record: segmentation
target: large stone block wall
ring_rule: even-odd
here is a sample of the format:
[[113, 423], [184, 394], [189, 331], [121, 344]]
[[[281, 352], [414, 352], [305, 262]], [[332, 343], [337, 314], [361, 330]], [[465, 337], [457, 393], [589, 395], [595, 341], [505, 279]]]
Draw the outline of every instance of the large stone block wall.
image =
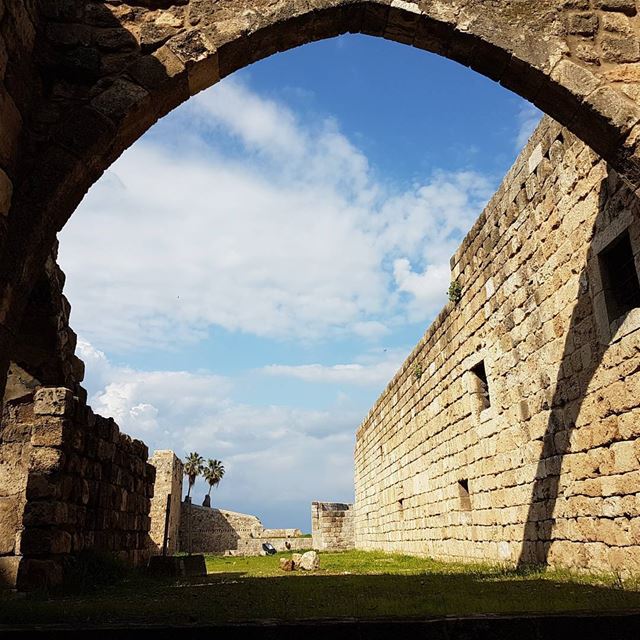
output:
[[[160, 553], [163, 549], [165, 527], [167, 527], [167, 554], [175, 554], [179, 549], [179, 534], [184, 465], [174, 452], [169, 450], [161, 450], [154, 453], [149, 462], [156, 470], [156, 477], [150, 513], [151, 523], [150, 535], [152, 542], [152, 553]], [[167, 511], [169, 511], [167, 524]]]
[[0, 527], [0, 565], [3, 569], [5, 585], [29, 588], [52, 586], [62, 581], [69, 558], [85, 550], [108, 553], [135, 565], [143, 563], [148, 556], [150, 543], [148, 534], [150, 526], [149, 512], [155, 476], [155, 468], [147, 463], [148, 451], [144, 444], [121, 433], [113, 420], [96, 416], [86, 404], [66, 388], [40, 387], [32, 394], [5, 403], [0, 435], [2, 523]]
[[609, 317], [600, 253], [626, 228], [634, 256], [636, 273], [640, 271], [640, 207], [637, 198], [595, 153], [552, 120], [545, 119], [452, 260], [452, 276], [462, 287], [461, 299], [446, 306], [381, 396], [358, 431], [355, 452], [355, 533], [356, 547], [422, 554], [444, 559], [542, 563], [595, 570], [640, 571], [640, 309], [635, 308], [619, 320]]
[[312, 538], [313, 548], [317, 550], [343, 551], [353, 549], [355, 545], [354, 528], [354, 509], [352, 504], [317, 502], [313, 502], [311, 510], [312, 522]]

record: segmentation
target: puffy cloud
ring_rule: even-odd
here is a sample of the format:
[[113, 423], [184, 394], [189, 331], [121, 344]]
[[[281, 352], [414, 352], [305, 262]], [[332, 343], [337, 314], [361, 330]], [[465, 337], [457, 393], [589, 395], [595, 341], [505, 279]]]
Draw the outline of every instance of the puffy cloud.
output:
[[392, 350], [383, 353], [384, 358], [361, 358], [361, 362], [328, 366], [319, 364], [295, 365], [274, 365], [266, 366], [263, 370], [267, 375], [293, 378], [313, 383], [343, 384], [377, 388], [382, 389], [395, 374], [408, 354], [405, 350]]
[[[68, 276], [67, 292], [74, 306], [73, 325], [93, 343], [122, 353], [132, 349], [167, 347], [204, 339], [212, 325], [265, 337], [305, 340], [347, 335], [378, 339], [401, 317], [424, 321], [445, 300], [446, 280], [444, 273], [450, 256], [490, 194], [491, 184], [485, 177], [469, 172], [434, 175], [404, 191], [379, 183], [366, 158], [328, 117], [305, 122], [285, 105], [259, 96], [239, 81], [227, 80], [192, 100], [162, 123], [162, 140], [147, 136], [123, 155], [89, 193], [62, 234], [60, 260]], [[408, 277], [407, 262], [415, 278]]]
[[[176, 371], [142, 371], [115, 365], [101, 352], [81, 337], [78, 342], [78, 353], [88, 364], [88, 386], [94, 389], [89, 401], [97, 413], [114, 417], [122, 430], [147, 442], [151, 449], [170, 448], [183, 458], [188, 451], [196, 450], [205, 457], [222, 458], [226, 468], [225, 478], [213, 496], [218, 505], [240, 511], [253, 512], [262, 517], [268, 526], [299, 526], [309, 530], [308, 514], [310, 502], [316, 499], [353, 500], [353, 448], [355, 431], [364, 414], [362, 408], [349, 406], [343, 399], [325, 410], [295, 408], [284, 406], [256, 406], [236, 403], [230, 398], [235, 384], [234, 380], [205, 372], [195, 373]], [[198, 500], [206, 489], [200, 480], [194, 495]]]

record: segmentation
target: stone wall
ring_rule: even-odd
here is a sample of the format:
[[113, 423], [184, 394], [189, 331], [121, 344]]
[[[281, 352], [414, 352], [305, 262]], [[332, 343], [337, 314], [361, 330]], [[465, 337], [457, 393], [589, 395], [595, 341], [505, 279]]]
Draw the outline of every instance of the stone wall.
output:
[[198, 506], [188, 503], [182, 503], [180, 530], [180, 550], [195, 553], [222, 553], [229, 550], [237, 550], [239, 538], [258, 538], [263, 529], [262, 524], [256, 516], [238, 513], [230, 511]]
[[313, 549], [324, 551], [341, 551], [353, 549], [355, 545], [354, 530], [354, 510], [352, 504], [317, 502], [313, 502], [311, 511], [312, 519], [312, 527]]
[[251, 538], [242, 538], [238, 540], [237, 549], [226, 552], [228, 555], [249, 556], [258, 556], [264, 554], [263, 544], [269, 543], [279, 552], [298, 552], [312, 550], [312, 540], [308, 537], [264, 537], [259, 539]]
[[[640, 267], [640, 207], [637, 198], [595, 153], [553, 121], [545, 119], [452, 259], [452, 276], [462, 287], [461, 299], [447, 304], [377, 402], [358, 431], [355, 453], [356, 513], [355, 534], [357, 548], [417, 553], [444, 559], [542, 563], [599, 570], [640, 571], [640, 310], [637, 295], [631, 310], [616, 317], [616, 297], [634, 292]], [[623, 268], [610, 257], [624, 254], [628, 255]], [[615, 281], [626, 273], [626, 282]]]
[[[150, 535], [152, 542], [152, 553], [161, 553], [163, 548], [166, 518], [169, 510], [169, 519], [167, 527], [167, 553], [171, 555], [178, 551], [179, 541], [180, 512], [181, 508], [183, 476], [183, 464], [173, 451], [167, 450], [155, 451], [149, 462], [156, 470], [156, 477], [150, 513], [151, 523]], [[168, 509], [168, 496], [170, 496], [170, 505]]]
[[156, 469], [147, 463], [148, 451], [144, 444], [121, 433], [113, 420], [94, 415], [84, 401], [65, 388], [38, 387], [34, 393], [5, 402], [0, 435], [1, 516], [0, 531], [0, 563], [4, 584], [24, 589], [45, 587], [61, 583], [69, 558], [85, 550], [108, 553], [133, 564], [140, 564], [146, 560], [149, 550], [149, 511]]
[[[311, 540], [302, 536], [300, 529], [265, 529], [260, 521], [256, 516], [182, 503], [180, 527], [180, 550], [188, 552], [190, 548], [193, 553], [229, 553], [235, 555], [259, 555], [263, 552], [262, 545], [268, 541], [279, 551], [299, 551], [311, 548]], [[191, 536], [191, 545], [188, 543]]]

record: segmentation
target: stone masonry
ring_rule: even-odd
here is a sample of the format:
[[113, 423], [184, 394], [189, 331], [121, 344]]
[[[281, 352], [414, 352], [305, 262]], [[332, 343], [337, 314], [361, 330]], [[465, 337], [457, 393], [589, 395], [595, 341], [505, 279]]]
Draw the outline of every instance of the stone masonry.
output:
[[545, 119], [452, 259], [452, 278], [461, 285], [461, 298], [447, 305], [376, 403], [357, 433], [355, 456], [355, 535], [357, 548], [416, 553], [449, 560], [503, 561], [512, 564], [539, 563], [594, 570], [640, 573], [640, 289], [640, 202], [610, 167], [565, 128]]
[[320, 551], [344, 551], [355, 548], [354, 528], [354, 510], [352, 504], [317, 502], [313, 502], [311, 507], [313, 549]]
[[[454, 59], [533, 102], [565, 127], [546, 120], [454, 257], [452, 277], [462, 285], [462, 298], [443, 311], [359, 429], [356, 450], [355, 536], [358, 547], [426, 553], [443, 558], [496, 559], [621, 570], [638, 570], [638, 312], [626, 304], [636, 292], [627, 266], [639, 257], [637, 191], [640, 187], [640, 17], [637, 0], [494, 0], [485, 3], [466, 0], [254, 0], [0, 0], [0, 384], [3, 400], [0, 452], [0, 565], [8, 576], [58, 575], [66, 549], [95, 548], [138, 554], [149, 529], [147, 520], [152, 472], [146, 465], [144, 445], [127, 441], [108, 420], [90, 416], [82, 386], [82, 364], [74, 357], [75, 336], [68, 326], [68, 304], [61, 294], [62, 279], [55, 266], [55, 238], [88, 189], [126, 148], [171, 109], [232, 72], [278, 51], [347, 32], [379, 36]], [[68, 414], [36, 414], [41, 394], [58, 395]], [[52, 497], [30, 491], [30, 477], [45, 476]], [[36, 433], [45, 421], [53, 426], [41, 445]], [[616, 280], [616, 273], [626, 275], [627, 289]], [[85, 434], [81, 446], [69, 432]]]
[[149, 509], [156, 469], [147, 464], [148, 451], [144, 444], [121, 433], [113, 420], [94, 415], [86, 403], [86, 393], [80, 383], [84, 374], [84, 364], [75, 356], [76, 336], [69, 326], [70, 306], [63, 294], [64, 275], [56, 265], [54, 252], [49, 258], [28, 302], [27, 311], [13, 345], [0, 424], [0, 587], [37, 588], [55, 585], [63, 579], [66, 568], [73, 557], [84, 551], [111, 554], [134, 564], [143, 564], [149, 552]]
[[167, 509], [167, 495], [171, 494], [168, 553], [187, 552], [191, 549], [193, 553], [232, 553], [238, 555], [259, 555], [262, 551], [262, 544], [270, 541], [278, 551], [309, 549], [311, 541], [303, 537], [300, 529], [265, 529], [256, 516], [190, 504], [182, 501], [183, 463], [172, 450], [155, 451], [149, 462], [156, 470], [154, 496], [151, 502], [151, 553], [161, 553]]
[[170, 495], [169, 520], [167, 530], [167, 552], [170, 556], [179, 550], [179, 533], [184, 465], [174, 452], [169, 450], [155, 451], [149, 462], [156, 468], [156, 477], [150, 513], [151, 523], [150, 535], [152, 542], [152, 553], [162, 553], [167, 512], [167, 499]]
[[26, 589], [53, 586], [63, 581], [67, 559], [85, 550], [110, 554], [137, 566], [145, 561], [149, 550], [149, 510], [156, 470], [147, 463], [148, 451], [144, 444], [121, 433], [113, 420], [94, 415], [84, 402], [65, 388], [40, 387], [33, 393], [5, 403], [2, 421], [0, 480], [0, 568], [3, 585]]
[[269, 542], [279, 551], [291, 550], [296, 551], [310, 549], [312, 540], [302, 537], [299, 529], [265, 529], [259, 519], [255, 516], [230, 511], [198, 506], [183, 502], [182, 506], [180, 528], [180, 551], [187, 551], [191, 548], [192, 553], [223, 553], [230, 552], [237, 555], [260, 555], [264, 543]]
[[342, 33], [360, 33], [384, 38], [448, 57], [496, 81], [529, 100], [565, 126], [609, 162], [633, 190], [640, 188], [640, 17], [636, 0], [494, 0], [479, 3], [468, 0], [216, 0], [0, 0], [0, 387], [4, 383], [13, 345], [29, 299], [59, 232], [90, 187], [118, 156], [154, 123], [185, 100], [237, 70], [277, 52]]

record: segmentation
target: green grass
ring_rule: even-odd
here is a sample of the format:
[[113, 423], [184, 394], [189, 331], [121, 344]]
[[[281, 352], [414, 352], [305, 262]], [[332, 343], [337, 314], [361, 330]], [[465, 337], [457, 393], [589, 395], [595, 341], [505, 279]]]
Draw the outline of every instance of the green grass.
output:
[[72, 623], [94, 624], [118, 622], [199, 623], [266, 619], [284, 620], [353, 617], [370, 618], [423, 617], [488, 613], [505, 614], [539, 612], [640, 610], [640, 590], [637, 583], [624, 585], [616, 576], [582, 576], [556, 571], [516, 571], [494, 566], [452, 564], [401, 555], [354, 551], [321, 554], [321, 570], [311, 573], [298, 572], [284, 573], [279, 568], [279, 558], [287, 554], [251, 558], [211, 556], [207, 558], [208, 577], [177, 581], [154, 581], [137, 574], [115, 587], [101, 588], [88, 595], [46, 597], [41, 594], [23, 600], [0, 600], [0, 622], [5, 624]]

